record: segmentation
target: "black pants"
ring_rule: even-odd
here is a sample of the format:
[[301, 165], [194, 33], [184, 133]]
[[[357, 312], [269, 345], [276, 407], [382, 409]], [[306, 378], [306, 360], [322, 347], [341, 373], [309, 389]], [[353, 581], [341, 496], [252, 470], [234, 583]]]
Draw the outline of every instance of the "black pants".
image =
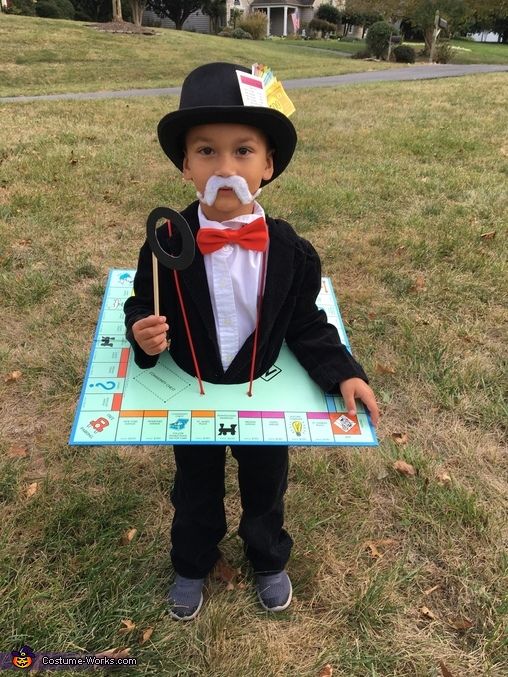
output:
[[[220, 556], [218, 545], [226, 533], [227, 528], [224, 507], [225, 485], [225, 446], [197, 445], [179, 445], [174, 447], [176, 472], [171, 498], [175, 511], [171, 532], [172, 543], [171, 558], [176, 573], [189, 578], [204, 578], [211, 570]], [[288, 446], [253, 446], [233, 445], [231, 451], [238, 464], [238, 478], [243, 511], [238, 532], [243, 541], [245, 553], [256, 573], [275, 573], [283, 570], [289, 558], [293, 540], [283, 528], [284, 510], [283, 498], [287, 487], [288, 465]]]

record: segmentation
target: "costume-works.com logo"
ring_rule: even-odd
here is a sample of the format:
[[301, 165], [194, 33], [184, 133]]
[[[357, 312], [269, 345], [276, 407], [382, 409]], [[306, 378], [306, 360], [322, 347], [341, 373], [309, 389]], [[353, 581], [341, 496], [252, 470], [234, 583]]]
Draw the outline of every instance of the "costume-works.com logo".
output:
[[11, 651], [12, 659], [12, 664], [16, 667], [22, 669], [28, 669], [32, 664], [35, 658], [34, 653], [30, 646], [26, 645], [21, 647], [18, 651]]

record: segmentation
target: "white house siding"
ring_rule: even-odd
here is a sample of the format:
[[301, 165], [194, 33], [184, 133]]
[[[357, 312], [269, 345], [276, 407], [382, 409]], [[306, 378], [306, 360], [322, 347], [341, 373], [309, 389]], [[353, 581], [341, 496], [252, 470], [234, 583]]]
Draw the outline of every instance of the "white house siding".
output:
[[[189, 16], [183, 25], [183, 30], [194, 30], [197, 32], [206, 34], [210, 33], [210, 18], [199, 10]], [[149, 10], [144, 10], [142, 24], [153, 25], [154, 21], [160, 18], [153, 12]], [[166, 28], [175, 28], [175, 23], [166, 17], [161, 19], [161, 27]]]

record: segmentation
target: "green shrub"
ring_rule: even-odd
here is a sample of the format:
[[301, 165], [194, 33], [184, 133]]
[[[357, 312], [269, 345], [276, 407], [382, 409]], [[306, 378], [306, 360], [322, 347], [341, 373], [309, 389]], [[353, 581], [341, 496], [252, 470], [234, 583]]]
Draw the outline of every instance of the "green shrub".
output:
[[35, 11], [37, 16], [46, 18], [67, 19], [73, 19], [75, 15], [75, 10], [70, 0], [39, 0], [35, 6]]
[[436, 62], [442, 64], [449, 63], [452, 59], [453, 55], [453, 51], [450, 42], [446, 41], [442, 41], [437, 43], [434, 54], [434, 58]]
[[315, 15], [316, 18], [323, 20], [336, 26], [341, 24], [342, 19], [342, 15], [340, 11], [334, 6], [330, 4], [324, 3], [319, 6]]
[[393, 49], [393, 54], [395, 58], [396, 62], [407, 63], [415, 63], [416, 54], [415, 49], [408, 45], [399, 45]]
[[260, 12], [253, 12], [238, 22], [238, 26], [243, 30], [250, 34], [251, 37], [256, 40], [264, 39], [267, 34], [267, 14]]
[[238, 27], [232, 31], [231, 36], [232, 38], [239, 39], [253, 39], [251, 34], [239, 27]]
[[383, 58], [386, 56], [388, 49], [390, 36], [394, 31], [392, 27], [388, 22], [380, 21], [373, 24], [368, 30], [366, 39], [366, 43], [371, 53], [378, 58]]
[[35, 6], [33, 0], [13, 0], [12, 5], [5, 11], [10, 14], [31, 16], [35, 16]]
[[366, 59], [371, 57], [372, 55], [370, 51], [366, 48], [365, 49], [359, 50], [351, 55], [351, 58], [356, 59]]
[[334, 24], [324, 20], [317, 18], [313, 18], [309, 23], [309, 29], [312, 31], [326, 33], [333, 33], [337, 30], [337, 26]]
[[234, 31], [233, 27], [229, 26], [224, 26], [226, 27], [223, 27], [222, 31], [218, 33], [219, 36], [226, 37], [232, 37], [233, 29]]

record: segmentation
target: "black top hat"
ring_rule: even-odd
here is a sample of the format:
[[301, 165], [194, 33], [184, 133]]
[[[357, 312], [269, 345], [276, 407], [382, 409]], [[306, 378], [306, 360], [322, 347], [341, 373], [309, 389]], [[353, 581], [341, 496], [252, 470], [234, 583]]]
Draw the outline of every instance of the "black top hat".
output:
[[273, 108], [256, 106], [244, 106], [242, 98], [236, 70], [251, 74], [250, 70], [242, 66], [228, 63], [218, 62], [203, 65], [192, 71], [186, 78], [182, 87], [179, 109], [164, 116], [158, 124], [158, 136], [162, 149], [181, 172], [183, 166], [185, 134], [191, 128], [198, 125], [213, 123], [232, 123], [249, 125], [260, 129], [267, 135], [270, 145], [274, 150], [274, 171], [271, 180], [261, 182], [267, 184], [281, 174], [289, 163], [295, 149], [297, 138], [295, 129], [288, 117]]

